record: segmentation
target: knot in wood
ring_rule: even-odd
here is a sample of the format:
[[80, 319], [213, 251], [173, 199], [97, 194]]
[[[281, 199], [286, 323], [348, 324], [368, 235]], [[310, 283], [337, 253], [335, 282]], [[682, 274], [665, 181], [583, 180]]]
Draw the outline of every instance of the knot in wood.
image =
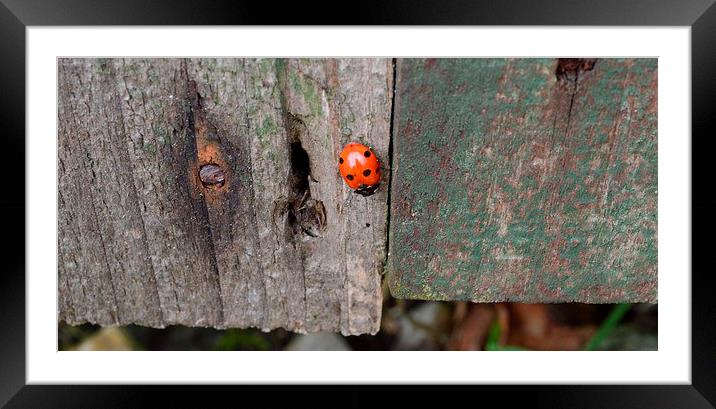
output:
[[223, 169], [219, 165], [213, 164], [208, 164], [200, 166], [199, 174], [203, 187], [210, 187], [219, 188], [223, 186], [225, 182], [225, 175]]

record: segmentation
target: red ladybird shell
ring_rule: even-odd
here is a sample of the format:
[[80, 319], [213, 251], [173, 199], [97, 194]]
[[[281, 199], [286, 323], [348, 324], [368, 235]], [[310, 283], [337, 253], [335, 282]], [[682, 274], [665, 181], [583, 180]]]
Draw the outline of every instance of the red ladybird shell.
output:
[[379, 185], [381, 177], [380, 164], [372, 149], [360, 143], [352, 142], [345, 146], [340, 155], [339, 162], [339, 171], [347, 185], [358, 193], [366, 195], [372, 194]]

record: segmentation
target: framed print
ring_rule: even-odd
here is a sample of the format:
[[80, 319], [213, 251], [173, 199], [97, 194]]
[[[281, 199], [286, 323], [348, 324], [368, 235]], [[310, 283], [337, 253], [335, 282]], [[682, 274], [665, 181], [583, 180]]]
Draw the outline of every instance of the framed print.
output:
[[[3, 342], [0, 401], [14, 407], [141, 405], [143, 388], [105, 384], [431, 384], [481, 385], [481, 392], [504, 398], [507, 383], [540, 407], [712, 407], [716, 401], [710, 269], [693, 262], [694, 249], [706, 249], [713, 218], [716, 200], [709, 186], [711, 171], [693, 142], [707, 140], [713, 90], [715, 9], [709, 0], [666, 5], [647, 0], [626, 4], [504, 2], [499, 5], [464, 4], [390, 3], [337, 16], [291, 4], [285, 8], [235, 2], [206, 6], [195, 3], [2, 2], [0, 15], [5, 61], [0, 70], [4, 86], [3, 122], [7, 133], [5, 210], [13, 228], [5, 247], [17, 260], [8, 267], [1, 290]], [[608, 348], [617, 324], [628, 317], [654, 331], [630, 346]], [[211, 337], [212, 347], [153, 346], [148, 339], [157, 333]], [[451, 329], [446, 336], [420, 323], [443, 316]], [[146, 347], [134, 348], [121, 327], [129, 325]], [[406, 328], [431, 334], [420, 341], [409, 340]], [[580, 319], [559, 308], [581, 302]], [[83, 331], [105, 346], [89, 345]], [[420, 395], [404, 391], [402, 404]], [[378, 393], [366, 389], [357, 399]], [[205, 332], [180, 332], [198, 326]]]

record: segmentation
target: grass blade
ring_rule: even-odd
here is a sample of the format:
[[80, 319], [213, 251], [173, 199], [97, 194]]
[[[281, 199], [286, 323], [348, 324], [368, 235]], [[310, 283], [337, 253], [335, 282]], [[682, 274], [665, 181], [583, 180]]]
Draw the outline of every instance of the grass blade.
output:
[[631, 307], [631, 304], [618, 304], [609, 314], [595, 334], [588, 342], [585, 347], [586, 350], [594, 350], [600, 346], [604, 340], [618, 324]]

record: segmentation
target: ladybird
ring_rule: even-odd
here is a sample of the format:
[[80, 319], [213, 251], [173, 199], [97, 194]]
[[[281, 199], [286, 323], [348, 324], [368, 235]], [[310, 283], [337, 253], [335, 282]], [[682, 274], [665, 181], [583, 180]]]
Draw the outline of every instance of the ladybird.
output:
[[369, 196], [373, 194], [379, 186], [381, 178], [380, 163], [371, 148], [359, 143], [351, 142], [345, 146], [339, 157], [339, 169], [340, 173], [347, 185], [357, 193], [365, 196]]

